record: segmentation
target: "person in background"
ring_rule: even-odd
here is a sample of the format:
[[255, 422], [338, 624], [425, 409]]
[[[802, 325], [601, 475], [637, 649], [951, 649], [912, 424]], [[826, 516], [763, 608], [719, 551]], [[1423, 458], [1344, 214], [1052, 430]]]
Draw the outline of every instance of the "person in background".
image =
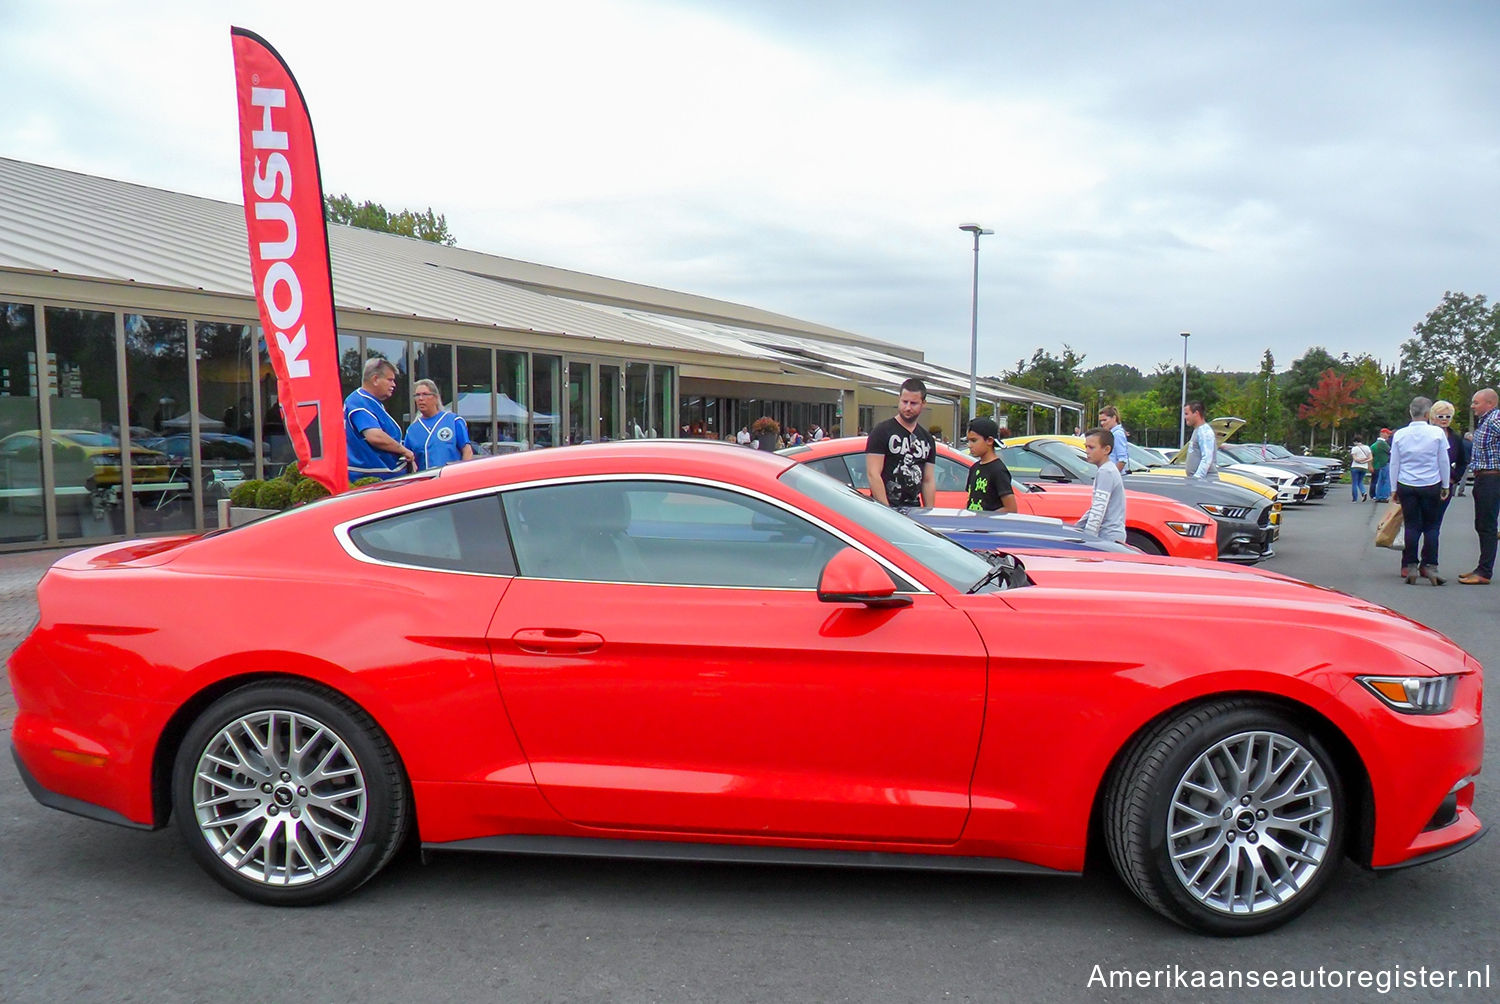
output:
[[344, 422], [350, 484], [364, 477], [390, 479], [405, 473], [414, 467], [416, 457], [401, 441], [401, 430], [385, 409], [384, 403], [394, 394], [397, 378], [396, 369], [389, 361], [379, 357], [372, 357], [365, 362], [362, 372], [362, 386], [350, 394], [344, 402]]
[[1389, 479], [1390, 447], [1392, 432], [1389, 428], [1382, 428], [1377, 439], [1372, 445], [1372, 470], [1374, 474], [1374, 486], [1371, 491], [1373, 501], [1380, 503], [1388, 502], [1391, 494], [1391, 483]]
[[918, 421], [925, 406], [926, 385], [918, 378], [909, 378], [901, 384], [896, 415], [876, 425], [867, 438], [865, 453], [867, 475], [873, 499], [892, 508], [931, 507], [935, 499], [935, 467], [936, 452], [934, 438]]
[[1447, 439], [1441, 430], [1426, 420], [1433, 403], [1425, 397], [1417, 397], [1409, 404], [1410, 424], [1396, 432], [1391, 440], [1389, 472], [1394, 494], [1402, 508], [1404, 527], [1402, 574], [1407, 584], [1415, 584], [1420, 575], [1440, 587], [1446, 580], [1438, 574], [1439, 538], [1443, 514], [1449, 494], [1450, 474]]
[[418, 413], [406, 432], [403, 443], [416, 456], [416, 470], [424, 470], [438, 468], [457, 461], [473, 459], [474, 453], [465, 421], [450, 411], [443, 410], [441, 398], [436, 383], [428, 378], [415, 382], [414, 399]]
[[1471, 461], [1474, 477], [1474, 526], [1479, 538], [1480, 558], [1474, 570], [1459, 577], [1459, 582], [1466, 585], [1486, 585], [1491, 582], [1497, 546], [1497, 518], [1500, 514], [1500, 397], [1492, 387], [1475, 392], [1471, 401], [1474, 418]]
[[1362, 437], [1355, 436], [1351, 450], [1351, 479], [1352, 501], [1357, 502], [1368, 500], [1369, 494], [1365, 487], [1372, 455], [1370, 448], [1364, 444]]
[[1450, 489], [1449, 498], [1443, 502], [1444, 515], [1457, 486], [1461, 486], [1466, 472], [1468, 457], [1463, 437], [1453, 430], [1452, 424], [1456, 411], [1455, 405], [1445, 400], [1439, 400], [1433, 404], [1429, 413], [1429, 421], [1437, 428], [1444, 433], [1446, 438], [1450, 473], [1449, 481]]
[[1018, 507], [1009, 470], [996, 453], [998, 427], [992, 419], [985, 417], [976, 417], [969, 422], [966, 437], [969, 453], [979, 461], [969, 469], [966, 486], [968, 496], [967, 509], [973, 511], [1000, 511], [1015, 513]]
[[1099, 426], [1111, 432], [1113, 442], [1111, 458], [1119, 471], [1123, 473], [1127, 468], [1129, 459], [1127, 430], [1121, 423], [1118, 411], [1114, 405], [1101, 408]]
[[1192, 430], [1189, 440], [1186, 461], [1186, 477], [1203, 480], [1217, 480], [1217, 437], [1212, 427], [1207, 420], [1202, 402], [1194, 401], [1183, 407], [1183, 414], [1187, 427]]
[[742, 426], [740, 430], [735, 435], [735, 440], [739, 445], [746, 446], [750, 446], [752, 441], [751, 435], [747, 426]]
[[1089, 510], [1077, 525], [1108, 540], [1123, 543], [1126, 539], [1126, 502], [1123, 481], [1119, 470], [1111, 460], [1114, 438], [1109, 430], [1099, 427], [1089, 430], [1085, 438], [1085, 452], [1088, 459], [1097, 468]]

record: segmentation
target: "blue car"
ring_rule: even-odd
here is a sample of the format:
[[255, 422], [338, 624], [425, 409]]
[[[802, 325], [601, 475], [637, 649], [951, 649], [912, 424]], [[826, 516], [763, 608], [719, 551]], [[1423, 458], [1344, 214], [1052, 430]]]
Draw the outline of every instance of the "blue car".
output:
[[1139, 550], [1126, 544], [1105, 540], [1094, 534], [1052, 518], [996, 512], [977, 512], [958, 509], [915, 508], [906, 510], [908, 517], [974, 551], [1011, 550], [1015, 549], [1084, 551], [1125, 554], [1141, 554]]

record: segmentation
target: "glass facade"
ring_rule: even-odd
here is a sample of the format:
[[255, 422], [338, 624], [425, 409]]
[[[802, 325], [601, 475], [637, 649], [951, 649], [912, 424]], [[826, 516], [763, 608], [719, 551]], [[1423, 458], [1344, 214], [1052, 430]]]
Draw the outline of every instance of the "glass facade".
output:
[[[245, 480], [275, 477], [295, 457], [280, 414], [277, 382], [257, 324], [37, 303], [0, 301], [0, 551], [112, 537], [187, 532], [217, 527], [217, 504]], [[488, 454], [567, 443], [656, 436], [676, 422], [676, 373], [672, 366], [341, 331], [336, 342], [344, 395], [359, 387], [363, 361], [377, 354], [397, 365], [398, 383], [386, 409], [403, 426], [411, 421], [412, 382], [420, 378], [435, 380], [448, 408], [466, 419], [477, 453]], [[43, 449], [43, 429], [50, 433], [50, 448]]]
[[26, 304], [0, 303], [0, 544], [43, 541], [47, 535], [40, 432], [39, 367], [35, 308]]

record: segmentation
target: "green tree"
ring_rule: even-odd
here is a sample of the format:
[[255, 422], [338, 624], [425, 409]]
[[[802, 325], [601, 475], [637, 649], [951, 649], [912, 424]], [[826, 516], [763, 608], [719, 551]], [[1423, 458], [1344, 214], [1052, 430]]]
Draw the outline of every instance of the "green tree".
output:
[[[1209, 418], [1217, 416], [1222, 393], [1222, 386], [1220, 382], [1189, 363], [1186, 402], [1202, 401]], [[1180, 365], [1169, 367], [1164, 363], [1159, 365], [1154, 374], [1154, 390], [1159, 400], [1166, 405], [1177, 409], [1173, 416], [1181, 413], [1182, 369]]]
[[331, 223], [345, 224], [365, 229], [402, 235], [453, 247], [457, 240], [449, 231], [445, 215], [434, 213], [431, 207], [421, 212], [405, 209], [393, 213], [380, 204], [368, 200], [357, 204], [346, 194], [324, 195], [325, 219]]
[[1466, 407], [1475, 390], [1494, 384], [1500, 375], [1500, 304], [1489, 306], [1484, 295], [1472, 296], [1446, 291], [1442, 300], [1413, 331], [1415, 336], [1401, 345], [1401, 364], [1418, 386], [1433, 393], [1439, 393], [1439, 386], [1451, 370], [1455, 376], [1460, 395], [1453, 402], [1462, 409]]
[[1151, 378], [1143, 374], [1134, 366], [1116, 363], [1102, 365], [1080, 373], [1082, 382], [1096, 389], [1106, 390], [1106, 403], [1112, 403], [1123, 395], [1140, 393], [1150, 388], [1152, 384]]
[[[1062, 357], [1054, 356], [1044, 348], [1038, 348], [1029, 360], [1019, 360], [1014, 369], [1004, 374], [1002, 379], [1017, 386], [1025, 387], [1072, 400], [1085, 401], [1084, 388], [1079, 377], [1079, 369], [1085, 357], [1076, 353], [1065, 342]], [[1036, 427], [1050, 429], [1052, 412], [1050, 408], [1034, 408]], [[1011, 429], [1025, 429], [1025, 413], [1022, 409], [1019, 420], [1011, 418]]]

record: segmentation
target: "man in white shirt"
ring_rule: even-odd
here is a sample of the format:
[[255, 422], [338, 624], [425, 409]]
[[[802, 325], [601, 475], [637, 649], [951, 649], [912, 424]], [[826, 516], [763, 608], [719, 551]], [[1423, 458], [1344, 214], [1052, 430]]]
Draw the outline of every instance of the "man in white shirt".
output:
[[1426, 420], [1432, 401], [1419, 396], [1409, 404], [1411, 423], [1395, 432], [1391, 442], [1390, 481], [1403, 512], [1405, 534], [1402, 567], [1402, 574], [1408, 584], [1415, 584], [1419, 575], [1437, 585], [1446, 582], [1438, 573], [1438, 547], [1441, 524], [1450, 487], [1450, 469], [1446, 434]]
[[1217, 437], [1207, 419], [1203, 403], [1194, 400], [1183, 408], [1183, 414], [1187, 427], [1192, 430], [1189, 440], [1186, 461], [1186, 477], [1212, 481], [1218, 480], [1217, 453]]

